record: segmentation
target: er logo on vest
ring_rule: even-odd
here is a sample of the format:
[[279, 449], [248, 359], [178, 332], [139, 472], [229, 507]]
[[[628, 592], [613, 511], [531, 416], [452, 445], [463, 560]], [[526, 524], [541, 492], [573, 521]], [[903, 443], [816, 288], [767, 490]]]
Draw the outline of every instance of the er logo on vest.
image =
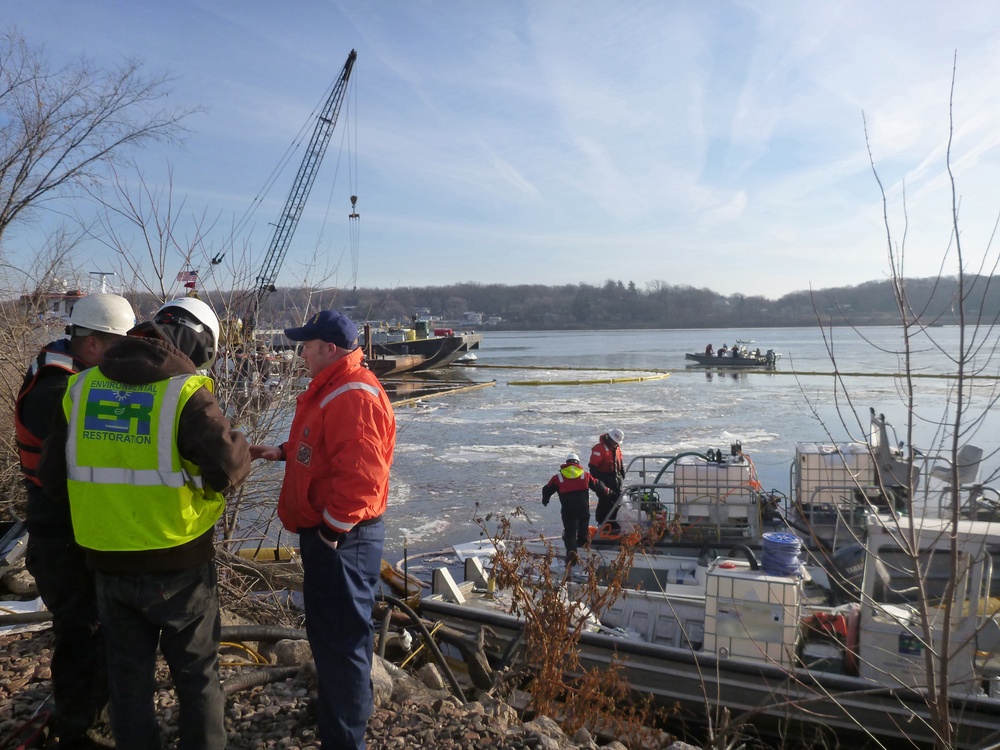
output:
[[89, 391], [84, 416], [84, 429], [107, 432], [126, 433], [150, 436], [151, 418], [154, 402], [154, 394], [150, 392], [123, 390], [110, 390], [94, 388]]

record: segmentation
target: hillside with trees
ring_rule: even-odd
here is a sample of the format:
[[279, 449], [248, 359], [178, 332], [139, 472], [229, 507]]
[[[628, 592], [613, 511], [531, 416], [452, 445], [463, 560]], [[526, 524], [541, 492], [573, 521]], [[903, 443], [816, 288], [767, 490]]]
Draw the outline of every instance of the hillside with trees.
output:
[[[266, 298], [259, 314], [262, 326], [296, 325], [306, 311], [333, 307], [350, 310], [357, 320], [407, 321], [416, 311], [427, 310], [434, 319], [459, 322], [466, 312], [482, 313], [484, 322], [491, 317], [500, 319], [496, 329], [564, 329], [776, 327], [827, 325], [898, 325], [902, 317], [890, 280], [872, 281], [853, 286], [791, 293], [775, 298], [737, 294], [726, 296], [705, 288], [655, 281], [643, 285], [610, 280], [599, 286], [584, 284], [554, 286], [483, 284], [471, 282], [438, 287], [315, 291], [281, 288]], [[906, 279], [907, 318], [928, 325], [954, 324], [952, 310], [959, 291], [956, 278]], [[966, 277], [965, 284], [981, 288], [981, 308], [966, 311], [966, 315], [993, 321], [1000, 313], [1000, 287], [986, 277]]]

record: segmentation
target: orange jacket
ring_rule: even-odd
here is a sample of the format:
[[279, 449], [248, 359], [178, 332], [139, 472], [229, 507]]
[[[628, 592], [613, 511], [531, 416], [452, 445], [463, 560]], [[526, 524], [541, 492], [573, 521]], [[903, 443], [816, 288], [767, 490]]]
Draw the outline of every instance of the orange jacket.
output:
[[589, 462], [589, 467], [592, 472], [598, 472], [602, 474], [624, 476], [623, 456], [620, 446], [612, 443], [605, 433], [593, 448]]
[[[54, 412], [59, 411], [61, 394], [65, 389], [69, 376], [85, 369], [88, 365], [71, 353], [68, 339], [61, 339], [43, 347], [24, 376], [16, 401], [14, 414], [15, 422], [15, 436], [23, 479], [41, 488], [38, 470], [41, 458], [41, 448]], [[38, 399], [32, 399], [32, 393], [40, 379], [55, 377], [59, 380], [46, 381], [56, 386]], [[59, 398], [53, 398], [56, 388], [60, 394]]]
[[286, 471], [278, 505], [278, 514], [284, 526], [292, 532], [324, 523], [336, 532], [347, 533], [359, 522], [379, 517], [385, 512], [396, 432], [393, 409], [378, 379], [362, 365], [363, 353], [359, 348], [322, 371], [299, 396], [288, 440], [282, 447], [286, 458]]

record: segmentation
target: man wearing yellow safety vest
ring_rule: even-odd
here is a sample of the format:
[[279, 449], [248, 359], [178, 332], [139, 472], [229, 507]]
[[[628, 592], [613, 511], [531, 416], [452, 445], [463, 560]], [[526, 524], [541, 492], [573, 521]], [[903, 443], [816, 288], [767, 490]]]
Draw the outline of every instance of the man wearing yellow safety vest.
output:
[[564, 529], [563, 539], [566, 549], [566, 564], [570, 565], [578, 562], [578, 547], [587, 545], [589, 541], [589, 493], [591, 489], [604, 499], [610, 492], [603, 483], [589, 474], [581, 467], [579, 456], [575, 453], [569, 453], [559, 470], [542, 489], [542, 505], [547, 506], [552, 495], [558, 493], [561, 507], [561, 517]]
[[85, 567], [84, 551], [75, 543], [69, 511], [64, 503], [53, 503], [44, 491], [38, 471], [43, 441], [48, 436], [54, 413], [60, 409], [70, 375], [99, 364], [106, 351], [135, 325], [135, 314], [126, 298], [108, 293], [94, 293], [75, 301], [66, 331], [69, 336], [43, 346], [25, 374], [15, 405], [15, 432], [24, 484], [27, 491], [26, 526], [29, 534], [25, 562], [36, 583], [41, 598], [52, 615], [55, 640], [51, 667], [54, 708], [54, 731], [63, 750], [86, 750], [97, 746], [93, 737], [108, 702], [104, 641], [99, 627], [94, 574]]
[[195, 371], [214, 360], [220, 325], [210, 307], [198, 299], [182, 298], [165, 303], [150, 322], [140, 324], [107, 352], [101, 365], [72, 377], [63, 401], [63, 410], [43, 448], [42, 471], [44, 489], [51, 497], [68, 500], [76, 541], [86, 550], [88, 566], [95, 570], [99, 615], [107, 640], [112, 727], [118, 748], [152, 750], [161, 746], [154, 704], [156, 651], [159, 646], [173, 677], [180, 708], [178, 747], [182, 750], [217, 750], [226, 746], [224, 699], [218, 674], [219, 604], [214, 555], [215, 524], [224, 510], [223, 493], [238, 486], [250, 472], [249, 447], [241, 432], [234, 431], [215, 400], [213, 380]]

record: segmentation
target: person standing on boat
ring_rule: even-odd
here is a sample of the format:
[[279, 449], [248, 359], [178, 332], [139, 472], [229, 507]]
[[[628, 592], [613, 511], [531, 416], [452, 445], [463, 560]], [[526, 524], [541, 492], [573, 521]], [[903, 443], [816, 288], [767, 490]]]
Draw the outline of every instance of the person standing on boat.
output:
[[714, 351], [713, 346], [710, 342], [706, 347], [705, 350], [705, 356], [710, 357], [714, 355]]
[[288, 441], [280, 446], [251, 445], [252, 457], [287, 461], [277, 512], [286, 530], [299, 533], [304, 574], [303, 589], [307, 634], [315, 661], [319, 685], [318, 728], [324, 750], [363, 750], [367, 723], [374, 709], [371, 676], [374, 630], [371, 618], [381, 566], [385, 532], [384, 521], [396, 434], [394, 411], [384, 390], [372, 372], [364, 367], [356, 325], [339, 311], [325, 310], [311, 317], [304, 326], [284, 330], [289, 340], [305, 342], [301, 353], [312, 379], [306, 391], [298, 396]]
[[28, 536], [25, 563], [36, 583], [41, 598], [52, 615], [55, 640], [51, 667], [53, 694], [55, 705], [54, 728], [62, 748], [89, 747], [87, 733], [93, 729], [107, 703], [107, 675], [103, 637], [99, 628], [94, 573], [86, 568], [84, 551], [75, 541], [68, 507], [51, 501], [43, 489], [39, 472], [42, 445], [72, 375], [100, 363], [106, 351], [135, 324], [135, 315], [127, 299], [117, 295], [101, 293], [86, 296], [75, 302], [66, 331], [70, 338], [57, 340], [43, 346], [24, 377], [15, 405], [15, 432], [23, 481], [27, 492], [26, 525]]
[[220, 750], [228, 744], [224, 720], [225, 701], [219, 674], [220, 609], [215, 559], [215, 526], [225, 507], [224, 493], [240, 485], [250, 472], [249, 445], [241, 432], [232, 430], [214, 395], [214, 381], [196, 371], [213, 361], [218, 345], [219, 321], [209, 305], [187, 296], [164, 303], [151, 322], [140, 323], [106, 353], [100, 365], [72, 377], [43, 449], [41, 468], [43, 487], [51, 498], [69, 504], [76, 541], [86, 550], [87, 566], [96, 571], [97, 605], [106, 642], [113, 733], [118, 748], [142, 750], [161, 747], [154, 701], [157, 648], [164, 655], [176, 688], [179, 711], [179, 750]]
[[601, 481], [585, 471], [581, 466], [579, 456], [575, 453], [570, 453], [566, 458], [558, 473], [554, 475], [542, 489], [542, 505], [547, 506], [552, 495], [558, 493], [561, 506], [561, 517], [564, 531], [563, 538], [566, 549], [566, 565], [578, 562], [578, 548], [589, 544], [590, 490], [595, 491], [600, 498], [608, 497], [609, 490]]
[[609, 491], [607, 497], [599, 499], [596, 512], [596, 519], [599, 529], [606, 523], [614, 523], [617, 515], [616, 503], [621, 493], [624, 480], [624, 468], [621, 444], [624, 439], [624, 433], [616, 428], [600, 436], [598, 443], [593, 446], [588, 467], [592, 475], [603, 483]]

